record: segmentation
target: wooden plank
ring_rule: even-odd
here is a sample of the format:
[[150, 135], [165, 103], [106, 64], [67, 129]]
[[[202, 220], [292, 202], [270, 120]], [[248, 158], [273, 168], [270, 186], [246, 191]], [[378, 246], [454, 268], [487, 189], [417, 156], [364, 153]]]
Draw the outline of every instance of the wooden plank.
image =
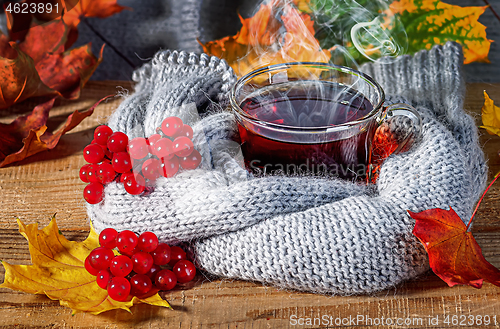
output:
[[[325, 318], [330, 327], [373, 327], [383, 316], [386, 325], [389, 317], [394, 323], [399, 319], [412, 322], [409, 326], [387, 325], [381, 327], [437, 328], [454, 327], [443, 323], [447, 315], [452, 322], [452, 316], [481, 316], [497, 316], [496, 328], [500, 326], [500, 288], [487, 283], [480, 290], [469, 287], [450, 287], [431, 273], [389, 290], [368, 296], [327, 296], [283, 290], [250, 282], [212, 278], [200, 274], [184, 289], [162, 294], [174, 307], [174, 311], [144, 305], [134, 306], [133, 315], [121, 310], [107, 312], [98, 316], [80, 313], [72, 317], [70, 310], [43, 296], [26, 294], [0, 288], [0, 328], [52, 328], [56, 327], [95, 328], [294, 328], [326, 327]], [[103, 123], [118, 103], [117, 99], [99, 106], [95, 114], [63, 138], [60, 145], [52, 151], [36, 155], [19, 165], [0, 169], [0, 259], [16, 264], [29, 264], [29, 253], [24, 238], [18, 233], [15, 218], [19, 217], [27, 223], [37, 222], [45, 226], [56, 211], [58, 223], [66, 237], [73, 240], [83, 240], [88, 233], [88, 223], [82, 193], [84, 185], [78, 178], [78, 170], [84, 162], [81, 154], [83, 147], [90, 142], [93, 129], [99, 124]], [[488, 194], [480, 208], [474, 227], [474, 233], [486, 257], [494, 265], [500, 268], [500, 189], [496, 186]], [[88, 108], [97, 100], [116, 91], [116, 82], [91, 83], [85, 88], [81, 100], [74, 102], [61, 102], [53, 114], [59, 116], [77, 109]], [[492, 98], [500, 100], [500, 84], [473, 84], [468, 86], [466, 107], [478, 120], [482, 101], [482, 90], [486, 89]], [[482, 133], [481, 143], [489, 160], [490, 177], [500, 170], [500, 138]], [[299, 325], [300, 318], [306, 322], [309, 317], [312, 325]], [[0, 281], [5, 276], [3, 267], [0, 271]], [[335, 320], [343, 322], [336, 326]], [[432, 323], [437, 318], [438, 326]]]

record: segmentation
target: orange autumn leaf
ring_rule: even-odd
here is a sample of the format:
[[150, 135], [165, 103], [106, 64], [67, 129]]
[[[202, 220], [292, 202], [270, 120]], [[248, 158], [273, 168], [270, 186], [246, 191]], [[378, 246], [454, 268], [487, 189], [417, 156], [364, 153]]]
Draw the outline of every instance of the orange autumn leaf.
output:
[[58, 229], [55, 219], [53, 217], [48, 226], [40, 231], [37, 224], [24, 225], [18, 218], [19, 231], [28, 241], [32, 265], [12, 265], [5, 262], [1, 262], [5, 269], [5, 278], [0, 287], [35, 294], [44, 294], [54, 300], [59, 300], [61, 305], [72, 308], [74, 314], [78, 312], [87, 312], [96, 314], [115, 309], [123, 309], [130, 312], [130, 308], [135, 304], [142, 303], [158, 306], [171, 308], [169, 304], [156, 293], [139, 298], [134, 297], [125, 302], [118, 302], [111, 299], [106, 290], [100, 288], [96, 282], [96, 277], [88, 273], [84, 266], [85, 259], [93, 249], [99, 246], [98, 235], [92, 227], [86, 241], [76, 242], [67, 240]]
[[458, 284], [467, 285], [477, 288], [481, 288], [484, 280], [500, 287], [500, 271], [488, 262], [484, 257], [481, 249], [474, 238], [471, 232], [468, 232], [468, 228], [452, 208], [450, 210], [436, 209], [427, 210], [417, 213], [409, 211], [410, 216], [416, 220], [413, 234], [420, 240], [428, 254], [430, 266], [436, 275], [437, 275], [451, 287]]
[[12, 163], [23, 160], [27, 157], [40, 152], [54, 148], [64, 134], [74, 128], [84, 119], [92, 114], [95, 108], [104, 100], [112, 96], [107, 96], [96, 103], [88, 110], [83, 112], [75, 111], [69, 116], [63, 126], [53, 133], [48, 131], [46, 125], [49, 113], [54, 103], [54, 98], [35, 107], [33, 111], [28, 115], [19, 117], [9, 124], [0, 124], [0, 168]]
[[496, 134], [496, 135], [500, 136], [500, 107], [494, 105], [493, 101], [484, 90], [484, 96], [485, 100], [482, 109], [482, 120], [483, 126], [480, 127], [486, 129], [488, 133], [492, 135]]
[[[51, 3], [52, 9], [57, 11], [50, 15], [39, 15], [30, 11], [24, 14], [14, 11], [6, 12], [10, 38], [0, 33], [0, 105], [0, 110], [32, 97], [47, 96], [61, 96], [68, 99], [77, 99], [80, 95], [81, 90], [102, 61], [103, 45], [98, 58], [91, 51], [91, 44], [67, 50], [76, 40], [78, 31], [74, 28], [78, 23], [73, 20], [70, 26], [60, 17], [64, 8], [67, 12], [74, 10], [73, 18], [79, 20], [84, 17], [106, 17], [124, 9], [114, 1], [94, 1], [58, 0]], [[0, 133], [0, 167], [22, 160], [29, 156], [55, 147], [62, 135], [77, 125], [86, 117], [92, 114], [93, 109], [81, 113], [77, 111], [70, 115], [62, 127], [54, 133], [47, 131], [46, 121], [54, 100], [41, 104], [29, 115], [19, 118], [8, 125], [4, 124], [0, 125], [3, 129]], [[29, 8], [49, 5], [46, 1], [34, 0], [24, 0], [14, 5], [26, 4]], [[68, 20], [73, 16], [69, 15]]]
[[314, 36], [314, 23], [308, 14], [300, 12], [289, 4], [285, 4], [283, 8], [277, 8], [277, 0], [266, 4], [262, 4], [255, 15], [247, 19], [240, 18], [242, 29], [235, 35], [202, 44], [205, 53], [225, 59], [240, 77], [257, 67], [294, 61], [303, 61], [326, 62], [330, 59], [330, 52], [322, 50]]
[[[81, 90], [92, 74], [102, 61], [103, 48], [98, 58], [91, 53], [91, 43], [70, 50], [66, 50], [67, 42], [70, 31], [69, 27], [61, 19], [57, 19], [45, 24], [33, 26], [19, 46], [21, 49], [34, 59], [36, 69], [42, 82], [51, 89], [55, 90], [62, 96], [69, 99], [74, 99], [78, 98]], [[45, 42], [38, 42], [43, 39]]]
[[[17, 158], [22, 159], [30, 155], [35, 154], [40, 147], [41, 143], [40, 138], [45, 132], [47, 128], [45, 124], [47, 120], [49, 112], [53, 105], [55, 98], [35, 107], [31, 114], [19, 117], [9, 124], [0, 124], [0, 167], [1, 167], [18, 160]], [[14, 157], [16, 160], [12, 161]]]
[[[24, 53], [32, 58], [35, 63], [39, 62], [46, 53], [57, 54], [64, 52], [68, 34], [69, 32], [69, 28], [62, 20], [57, 19], [42, 25], [35, 21], [32, 25], [24, 39], [19, 45], [19, 47]], [[43, 42], [39, 41], [43, 38]]]
[[78, 3], [65, 13], [63, 17], [64, 20], [67, 25], [73, 28], [77, 26], [83, 18], [88, 17], [92, 17], [105, 18], [111, 16], [124, 10], [130, 8], [123, 6], [119, 5], [116, 0], [79, 0]]
[[0, 110], [29, 98], [37, 96], [56, 95], [71, 99], [78, 98], [81, 90], [102, 60], [102, 48], [99, 59], [92, 54], [90, 44], [66, 51], [67, 40], [70, 30], [60, 18], [42, 25], [33, 25], [26, 35], [24, 40], [19, 43], [9, 42], [5, 36], [0, 35], [0, 77]]
[[0, 57], [0, 109], [4, 109], [17, 102], [19, 102], [31, 97], [50, 95], [56, 95], [58, 92], [50, 88], [43, 83], [35, 67], [35, 63], [30, 57], [20, 50], [18, 45], [14, 42], [7, 42], [3, 36], [0, 40], [0, 50], [2, 50]]
[[[0, 34], [0, 75], [4, 78], [0, 80], [0, 110], [31, 97], [40, 96], [62, 96], [69, 99], [74, 99], [78, 98], [83, 87], [102, 60], [102, 49], [99, 59], [90, 52], [90, 44], [71, 50], [65, 51], [69, 29], [60, 18], [41, 25], [34, 24], [21, 43], [8, 42], [7, 36]], [[47, 130], [46, 124], [49, 112], [53, 105], [54, 98], [35, 107], [31, 114], [19, 117], [10, 124], [0, 124], [0, 167], [22, 160], [29, 156], [55, 147], [62, 135], [76, 126], [85, 118], [93, 113], [93, 108], [81, 113], [77, 111], [69, 116], [62, 128], [53, 133]]]
[[49, 87], [56, 90], [64, 97], [68, 99], [77, 99], [80, 95], [81, 90], [102, 61], [103, 57], [104, 44], [98, 58], [92, 54], [90, 42], [89, 44], [69, 50], [63, 53], [53, 54], [45, 54], [35, 66], [40, 75], [41, 80]]
[[486, 27], [477, 21], [479, 18], [489, 6], [475, 7], [462, 7], [434, 0], [396, 0], [390, 4], [388, 14], [397, 14], [404, 26], [408, 36], [408, 52], [413, 53], [422, 49], [429, 49], [436, 44], [444, 44], [448, 41], [456, 41], [462, 45], [464, 53], [464, 63], [467, 64], [473, 62], [489, 62], [488, 57], [491, 41], [486, 38]]

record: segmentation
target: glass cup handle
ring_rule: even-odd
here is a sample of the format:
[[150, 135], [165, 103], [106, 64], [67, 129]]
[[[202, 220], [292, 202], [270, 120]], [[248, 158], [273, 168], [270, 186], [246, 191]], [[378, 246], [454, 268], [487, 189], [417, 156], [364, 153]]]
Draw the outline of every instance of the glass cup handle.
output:
[[402, 103], [396, 103], [386, 107], [381, 116], [376, 119], [379, 126], [386, 122], [389, 119], [400, 116], [411, 119], [413, 125], [413, 129], [408, 131], [402, 139], [398, 138], [398, 145], [395, 150], [387, 154], [384, 150], [375, 158], [374, 150], [372, 147], [372, 154], [367, 174], [367, 183], [376, 183], [380, 171], [381, 165], [386, 158], [390, 155], [399, 153], [407, 149], [416, 139], [420, 138], [422, 130], [422, 119], [418, 112], [410, 105]]
[[406, 117], [412, 120], [414, 126], [413, 131], [409, 131], [399, 144], [395, 151], [391, 154], [398, 154], [402, 150], [408, 146], [408, 142], [413, 139], [417, 139], [420, 135], [422, 131], [422, 120], [420, 114], [416, 111], [414, 107], [410, 105], [402, 103], [397, 103], [387, 106], [383, 114], [378, 120], [379, 125], [388, 120], [395, 117], [400, 116]]

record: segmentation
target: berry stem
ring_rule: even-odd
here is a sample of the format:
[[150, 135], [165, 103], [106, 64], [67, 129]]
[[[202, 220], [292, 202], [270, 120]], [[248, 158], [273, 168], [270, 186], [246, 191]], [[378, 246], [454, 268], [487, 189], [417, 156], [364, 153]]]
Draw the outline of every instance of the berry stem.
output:
[[479, 206], [485, 195], [491, 187], [500, 176], [500, 172], [498, 172], [494, 177], [494, 179], [493, 180], [485, 190], [483, 194], [478, 202], [474, 211], [466, 227], [466, 231], [468, 232], [473, 219], [479, 207]]

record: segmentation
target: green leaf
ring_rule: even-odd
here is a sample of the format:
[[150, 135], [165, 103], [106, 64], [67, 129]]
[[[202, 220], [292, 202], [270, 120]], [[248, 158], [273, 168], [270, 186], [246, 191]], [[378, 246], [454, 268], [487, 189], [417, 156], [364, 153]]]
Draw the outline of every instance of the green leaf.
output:
[[[294, 0], [300, 10], [307, 12], [313, 17], [316, 37], [323, 49], [335, 49], [342, 46], [352, 58], [359, 63], [382, 56], [396, 56], [404, 54], [413, 54], [419, 50], [428, 49], [437, 44], [443, 44], [450, 40], [460, 43], [464, 50], [464, 63], [470, 63], [475, 61], [488, 62], [488, 54], [491, 42], [486, 36], [486, 27], [479, 23], [478, 19], [487, 7], [463, 7], [447, 4], [437, 0], [398, 0], [394, 1], [378, 0]], [[331, 58], [335, 62], [335, 54]]]

